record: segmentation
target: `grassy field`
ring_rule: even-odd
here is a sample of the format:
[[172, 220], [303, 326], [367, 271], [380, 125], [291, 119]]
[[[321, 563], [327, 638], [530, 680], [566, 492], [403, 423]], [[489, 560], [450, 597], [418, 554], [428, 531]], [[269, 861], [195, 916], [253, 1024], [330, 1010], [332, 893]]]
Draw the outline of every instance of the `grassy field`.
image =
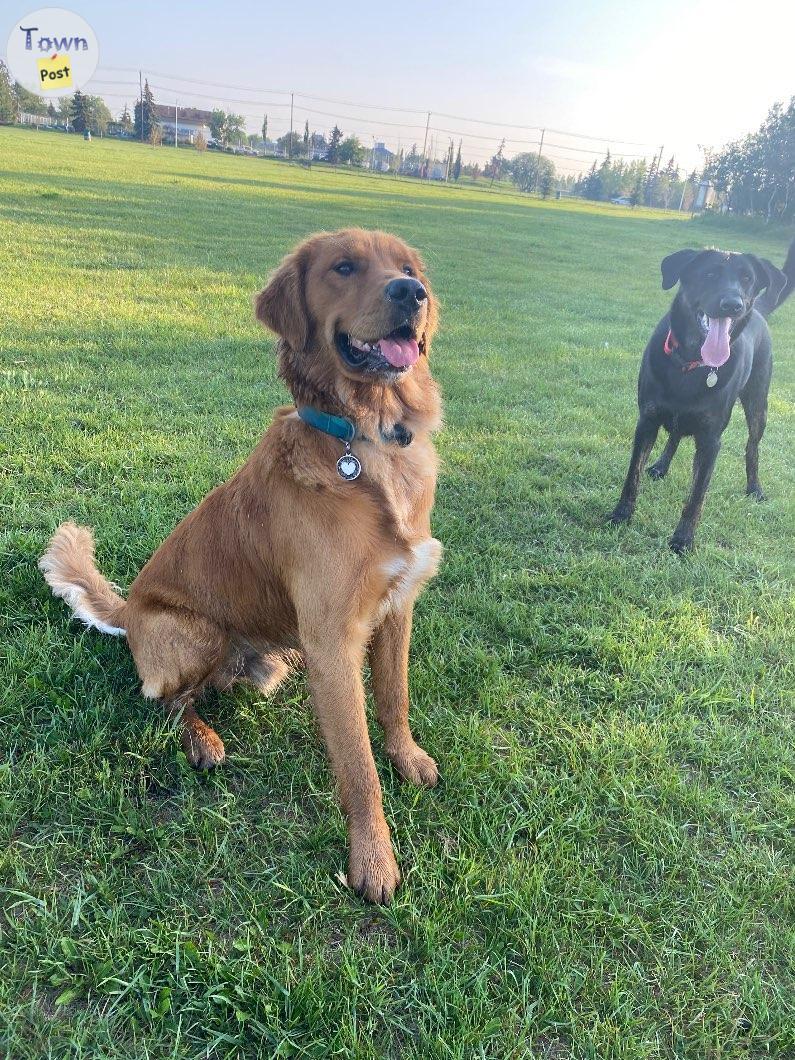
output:
[[[727, 1060], [795, 1056], [793, 663], [795, 486], [795, 300], [772, 323], [777, 360], [760, 476], [771, 500], [761, 506], [744, 498], [744, 425], [739, 412], [727, 433], [694, 554], [680, 561], [665, 548], [689, 482], [690, 443], [664, 482], [644, 484], [634, 524], [620, 531], [605, 525], [627, 466], [640, 352], [667, 299], [659, 284], [660, 257], [683, 246], [718, 243], [784, 259], [786, 235], [593, 205], [537, 202], [507, 193], [442, 188], [244, 159], [0, 129], [0, 466], [1, 556], [0, 1054], [12, 1058], [341, 1057]], [[442, 571], [418, 604], [411, 672], [416, 736], [440, 764], [444, 782], [432, 793], [400, 785], [372, 735], [405, 883], [390, 909], [362, 906], [336, 878], [345, 867], [345, 831], [300, 677], [268, 701], [242, 690], [207, 703], [205, 712], [226, 741], [228, 763], [209, 777], [192, 773], [162, 718], [141, 700], [126, 645], [75, 625], [41, 580], [35, 562], [55, 524], [68, 517], [95, 527], [101, 569], [124, 587], [183, 514], [242, 463], [286, 394], [275, 376], [272, 339], [253, 323], [250, 297], [285, 251], [309, 231], [355, 223], [392, 229], [422, 249], [444, 310], [433, 362], [447, 402], [434, 530], [447, 549]]]

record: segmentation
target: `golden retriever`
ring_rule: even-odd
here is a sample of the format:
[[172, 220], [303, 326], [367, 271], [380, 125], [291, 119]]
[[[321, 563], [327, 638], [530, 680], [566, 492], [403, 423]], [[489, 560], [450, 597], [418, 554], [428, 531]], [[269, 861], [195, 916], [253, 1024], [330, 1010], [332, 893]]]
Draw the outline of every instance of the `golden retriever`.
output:
[[[437, 765], [415, 741], [409, 725], [408, 658], [414, 599], [436, 571], [442, 549], [429, 530], [438, 461], [429, 435], [440, 423], [440, 400], [427, 363], [437, 319], [436, 304], [417, 253], [396, 237], [381, 232], [352, 229], [312, 236], [286, 257], [254, 301], [257, 318], [278, 334], [278, 369], [296, 404], [276, 410], [273, 422], [244, 466], [181, 522], [145, 565], [124, 600], [96, 568], [92, 533], [69, 522], [58, 528], [39, 564], [48, 583], [86, 625], [127, 637], [146, 697], [159, 699], [181, 726], [184, 751], [195, 768], [210, 768], [224, 759], [223, 741], [197, 714], [194, 701], [207, 684], [224, 689], [240, 678], [267, 692], [300, 660], [307, 668], [312, 702], [334, 771], [349, 828], [348, 885], [370, 901], [388, 902], [400, 879], [382, 806], [381, 789], [367, 730], [362, 669], [368, 648], [374, 696], [388, 757], [404, 779], [431, 787], [437, 782]], [[306, 409], [351, 421], [356, 435], [350, 444], [299, 417]]]

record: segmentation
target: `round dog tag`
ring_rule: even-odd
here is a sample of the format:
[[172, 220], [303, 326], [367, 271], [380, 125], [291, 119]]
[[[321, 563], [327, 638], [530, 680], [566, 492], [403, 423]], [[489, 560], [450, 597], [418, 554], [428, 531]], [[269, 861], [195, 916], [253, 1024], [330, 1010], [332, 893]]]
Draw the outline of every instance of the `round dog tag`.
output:
[[710, 371], [707, 377], [706, 382], [707, 387], [711, 388], [715, 386], [718, 380], [718, 376], [717, 371], [714, 370]]
[[361, 472], [361, 464], [357, 457], [346, 446], [346, 451], [338, 460], [336, 465], [338, 473], [343, 480], [350, 481], [357, 479]]

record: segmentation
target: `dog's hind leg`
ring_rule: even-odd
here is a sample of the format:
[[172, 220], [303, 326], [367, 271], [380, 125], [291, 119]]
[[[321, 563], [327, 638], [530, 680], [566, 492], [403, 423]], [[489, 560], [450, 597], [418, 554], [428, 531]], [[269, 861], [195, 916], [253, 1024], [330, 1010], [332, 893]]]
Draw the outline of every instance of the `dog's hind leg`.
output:
[[690, 495], [685, 505], [678, 525], [668, 544], [674, 552], [680, 553], [692, 547], [695, 530], [702, 513], [704, 501], [721, 445], [721, 435], [715, 431], [707, 434], [700, 434], [695, 436], [696, 448], [693, 466], [693, 482]]
[[657, 461], [648, 467], [647, 474], [654, 480], [659, 480], [664, 478], [677, 451], [682, 435], [676, 432], [671, 432], [667, 441], [664, 449]]
[[200, 615], [164, 608], [133, 612], [128, 628], [128, 639], [142, 683], [143, 696], [160, 700], [164, 705], [169, 717], [176, 720], [181, 730], [182, 747], [190, 764], [197, 769], [211, 768], [223, 761], [225, 752], [221, 738], [196, 714], [194, 700], [225, 658], [228, 650], [228, 637], [209, 620]]
[[656, 417], [646, 412], [641, 412], [636, 428], [632, 453], [628, 472], [619, 502], [609, 517], [614, 524], [626, 523], [631, 519], [636, 503], [641, 474], [659, 432], [660, 422]]
[[748, 440], [746, 448], [746, 458], [747, 494], [763, 502], [766, 498], [759, 481], [758, 472], [759, 444], [766, 428], [769, 384], [771, 375], [772, 363], [769, 355], [765, 362], [755, 365], [750, 378], [740, 396], [748, 427]]

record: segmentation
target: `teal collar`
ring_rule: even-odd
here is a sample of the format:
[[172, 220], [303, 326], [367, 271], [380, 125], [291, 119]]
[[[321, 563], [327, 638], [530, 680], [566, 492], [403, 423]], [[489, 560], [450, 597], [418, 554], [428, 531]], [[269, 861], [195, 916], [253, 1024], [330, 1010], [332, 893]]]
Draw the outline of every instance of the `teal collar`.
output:
[[309, 406], [301, 406], [296, 408], [299, 418], [308, 425], [326, 434], [339, 439], [347, 443], [353, 441], [357, 434], [355, 424], [347, 418], [326, 413]]

